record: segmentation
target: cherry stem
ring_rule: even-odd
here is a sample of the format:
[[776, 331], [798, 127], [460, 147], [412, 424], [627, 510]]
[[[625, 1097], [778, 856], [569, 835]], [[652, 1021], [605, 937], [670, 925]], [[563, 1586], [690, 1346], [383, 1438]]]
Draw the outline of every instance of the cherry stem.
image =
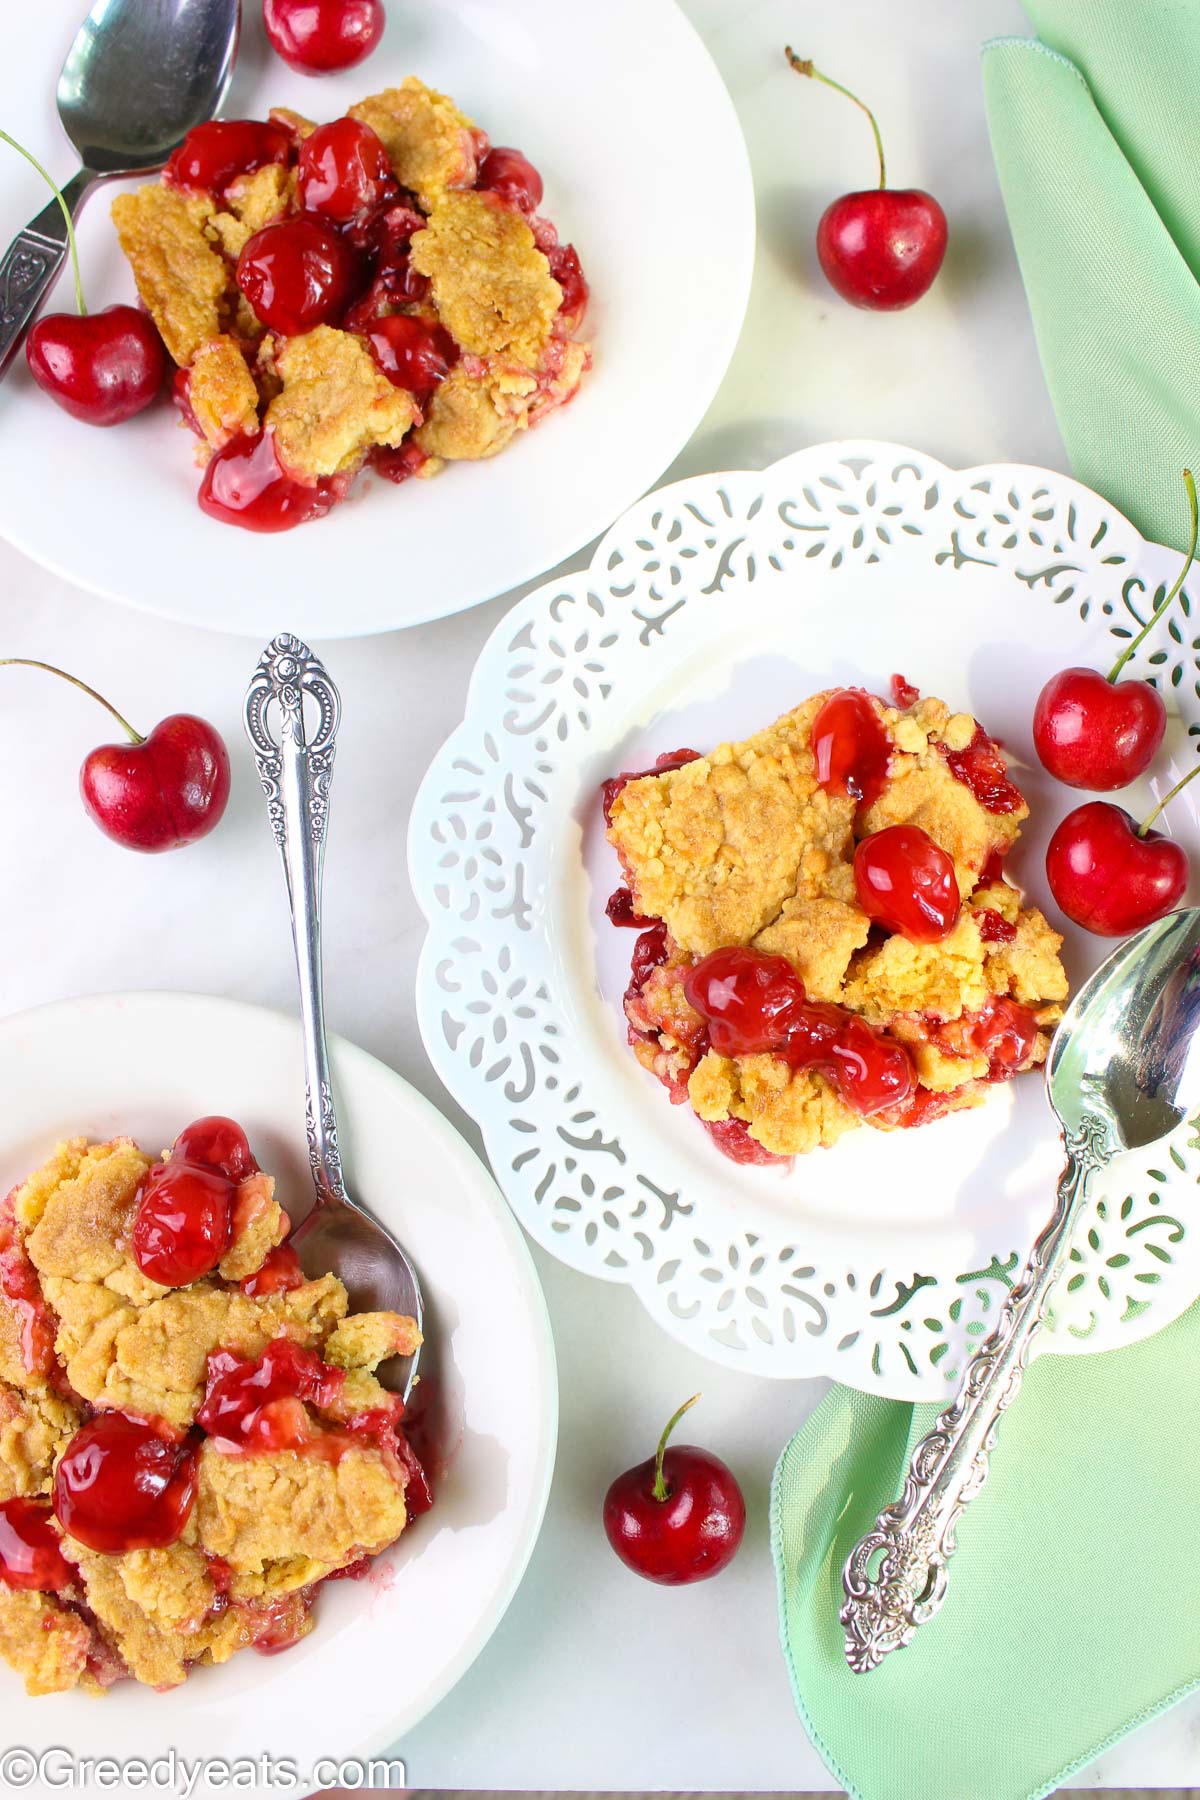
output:
[[1171, 589], [1162, 602], [1127, 646], [1107, 677], [1110, 683], [1115, 682], [1123, 668], [1178, 595], [1195, 558], [1200, 524], [1195, 481], [1190, 470], [1184, 469], [1183, 476], [1190, 511], [1190, 530], [1189, 545], [1185, 561]]
[[55, 675], [87, 694], [105, 708], [127, 734], [133, 744], [140, 745], [146, 740], [129, 723], [106, 698], [80, 679], [57, 667], [38, 660], [15, 657], [0, 658], [0, 666], [21, 666], [35, 668]]
[[1172, 786], [1142, 823], [1137, 832], [1138, 838], [1145, 838], [1151, 827], [1167, 806], [1200, 772], [1200, 763]]
[[669, 1491], [663, 1475], [663, 1463], [669, 1437], [682, 1416], [699, 1400], [700, 1395], [696, 1394], [682, 1404], [668, 1422], [660, 1438], [657, 1450], [655, 1464], [655, 1478], [652, 1490], [652, 1499], [661, 1502], [669, 1498]]
[[886, 168], [882, 139], [874, 113], [857, 95], [847, 88], [818, 70], [810, 59], [798, 57], [788, 45], [784, 52], [790, 67], [800, 74], [816, 80], [833, 89], [849, 99], [865, 114], [870, 123], [874, 137], [878, 156], [880, 177], [879, 188], [886, 189]]
[[43, 178], [52, 190], [64, 217], [73, 270], [77, 306], [80, 316], [87, 316], [87, 309], [84, 298], [74, 228], [69, 208], [60, 189], [43, 165], [23, 146], [6, 132], [0, 128], [0, 139], [8, 144], [26, 159]]

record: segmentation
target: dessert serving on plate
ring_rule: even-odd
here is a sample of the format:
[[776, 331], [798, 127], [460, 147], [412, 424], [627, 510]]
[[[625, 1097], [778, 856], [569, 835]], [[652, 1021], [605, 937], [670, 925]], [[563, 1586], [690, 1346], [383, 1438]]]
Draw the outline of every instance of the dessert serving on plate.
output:
[[639, 927], [625, 1003], [630, 1047], [678, 1103], [689, 1102], [720, 1148], [736, 1162], [772, 1162], [828, 1145], [859, 1124], [887, 1130], [921, 1125], [982, 1100], [990, 1087], [1041, 1064], [1068, 990], [1059, 952], [1063, 939], [1003, 876], [1003, 864], [1029, 811], [998, 746], [975, 720], [893, 678], [894, 705], [856, 688], [818, 693], [751, 738], [701, 756], [686, 750], [663, 755], [654, 770], [618, 775], [605, 785], [604, 814], [627, 881], [608, 902], [612, 923]]
[[282, 1650], [310, 1631], [313, 1592], [326, 1579], [360, 1575], [431, 1500], [426, 1477], [403, 1432], [403, 1403], [373, 1373], [392, 1355], [411, 1355], [421, 1338], [412, 1319], [393, 1313], [354, 1313], [336, 1276], [306, 1279], [286, 1239], [290, 1222], [236, 1124], [213, 1117], [190, 1125], [158, 1164], [128, 1139], [66, 1142], [0, 1205], [0, 1652], [37, 1695], [78, 1687], [97, 1693], [126, 1675], [159, 1690], [175, 1686], [198, 1664], [225, 1662], [238, 1649]]
[[576, 339], [589, 294], [576, 252], [536, 210], [543, 192], [539, 174], [517, 150], [496, 146], [447, 98], [410, 77], [322, 126], [279, 108], [265, 121], [215, 121], [191, 131], [157, 182], [116, 198], [112, 217], [139, 290], [176, 365], [175, 398], [200, 441], [201, 507], [212, 516], [259, 530], [280, 530], [321, 515], [345, 496], [366, 463], [393, 481], [434, 474], [448, 461], [489, 457], [574, 396], [590, 363], [589, 347]]

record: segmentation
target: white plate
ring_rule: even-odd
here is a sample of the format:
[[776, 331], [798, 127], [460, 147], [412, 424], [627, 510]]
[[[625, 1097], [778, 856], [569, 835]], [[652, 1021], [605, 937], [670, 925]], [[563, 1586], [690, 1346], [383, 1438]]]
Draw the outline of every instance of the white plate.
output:
[[[316, 1760], [375, 1756], [413, 1727], [461, 1677], [496, 1627], [518, 1585], [538, 1534], [553, 1467], [558, 1416], [554, 1350], [545, 1305], [526, 1246], [491, 1178], [438, 1112], [391, 1070], [354, 1046], [334, 1038], [331, 1049], [351, 1186], [413, 1253], [427, 1295], [449, 1466], [432, 1512], [417, 1520], [366, 1581], [330, 1584], [317, 1599], [315, 1631], [284, 1656], [239, 1655], [221, 1668], [197, 1670], [181, 1688], [160, 1695], [126, 1681], [99, 1700], [78, 1693], [28, 1699], [13, 1672], [0, 1665], [2, 1735], [7, 1745], [68, 1746], [92, 1756], [262, 1757], [291, 1758], [299, 1772], [294, 1792], [309, 1792]], [[60, 1003], [0, 1021], [0, 1090], [5, 1096], [0, 1193], [50, 1153], [58, 1137], [85, 1132], [98, 1140], [125, 1131], [156, 1150], [197, 1114], [223, 1111], [241, 1120], [263, 1165], [278, 1177], [281, 1202], [300, 1213], [312, 1191], [307, 1166], [298, 1028], [282, 1015], [231, 1001], [186, 995], [128, 994]], [[22, 1789], [26, 1794], [54, 1794], [54, 1773]], [[259, 1781], [249, 1792], [281, 1792]]]
[[[545, 176], [545, 212], [577, 246], [593, 292], [588, 324], [596, 365], [574, 403], [492, 461], [452, 466], [430, 483], [360, 482], [353, 499], [324, 520], [267, 538], [213, 522], [198, 510], [190, 441], [168, 406], [107, 432], [73, 422], [36, 390], [21, 357], [0, 389], [0, 535], [79, 586], [181, 621], [267, 638], [281, 623], [312, 640], [373, 633], [455, 613], [547, 570], [594, 537], [659, 476], [694, 432], [729, 362], [745, 310], [753, 257], [754, 207], [748, 161], [734, 109], [707, 52], [672, 0], [608, 0], [598, 9], [545, 0], [436, 0], [418, 7], [392, 4], [383, 44], [359, 70], [317, 81], [291, 72], [267, 50], [258, 4], [244, 6], [244, 43], [226, 115], [260, 116], [275, 102], [326, 118], [411, 72], [449, 93], [499, 142], [521, 145]], [[73, 166], [52, 105], [58, 69], [84, 8], [84, 0], [42, 0], [7, 17], [0, 97], [3, 125], [63, 179]], [[107, 214], [112, 186], [88, 199], [79, 234], [86, 293], [93, 309], [134, 292]], [[46, 190], [16, 154], [0, 144], [0, 212], [8, 238], [46, 201]], [[50, 304], [73, 307], [69, 274], [63, 274]]]
[[[981, 718], [1015, 756], [1033, 812], [1010, 870], [1060, 925], [1045, 888], [1042, 854], [1051, 829], [1078, 798], [1049, 779], [1033, 757], [1029, 723], [1038, 689], [1053, 671], [1077, 661], [1106, 669], [1179, 556], [1146, 542], [1108, 503], [1064, 477], [1011, 465], [952, 472], [923, 454], [868, 442], [817, 446], [765, 470], [695, 478], [646, 498], [610, 530], [587, 572], [532, 593], [498, 624], [474, 672], [465, 720], [435, 760], [415, 801], [409, 866], [430, 925], [417, 987], [425, 1047], [451, 1092], [481, 1123], [493, 1169], [527, 1230], [571, 1266], [633, 1286], [656, 1319], [695, 1349], [735, 1366], [778, 1377], [824, 1374], [896, 1397], [942, 1398], [1049, 1211], [1060, 1155], [1041, 1081], [1031, 1076], [994, 1092], [984, 1106], [911, 1133], [860, 1132], [783, 1170], [735, 1167], [627, 1051], [621, 1007], [633, 937], [606, 924], [603, 903], [621, 876], [603, 833], [597, 786], [607, 774], [650, 766], [657, 753], [744, 736], [818, 689], [843, 682], [879, 690], [894, 671]], [[1181, 1312], [1200, 1287], [1200, 1235], [1192, 1220], [1200, 1156], [1187, 1126], [1152, 1154], [1120, 1159], [1098, 1183], [1044, 1347], [1101, 1350], [1144, 1336]], [[1188, 599], [1132, 666], [1163, 684], [1173, 715], [1155, 789], [1191, 765], [1200, 718], [1196, 628]], [[1110, 947], [1070, 928], [1065, 955], [1075, 983]], [[1194, 787], [1172, 804], [1166, 828], [1200, 849]], [[1121, 797], [1136, 815], [1149, 801], [1145, 786]]]

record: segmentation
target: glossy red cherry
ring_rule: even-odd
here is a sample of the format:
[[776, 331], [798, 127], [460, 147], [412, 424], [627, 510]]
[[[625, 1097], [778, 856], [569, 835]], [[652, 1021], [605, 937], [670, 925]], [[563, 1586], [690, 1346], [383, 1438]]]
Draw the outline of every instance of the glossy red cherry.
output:
[[854, 305], [873, 310], [897, 310], [910, 306], [928, 290], [941, 268], [949, 238], [945, 213], [934, 197], [920, 189], [888, 189], [881, 136], [873, 113], [856, 95], [815, 68], [810, 60], [797, 57], [790, 48], [784, 51], [791, 68], [842, 93], [865, 113], [871, 125], [878, 155], [880, 176], [878, 188], [847, 193], [834, 200], [822, 215], [817, 232], [818, 258], [828, 281], [841, 296]]
[[337, 320], [365, 286], [363, 262], [346, 240], [316, 218], [301, 215], [265, 227], [248, 240], [238, 257], [236, 273], [238, 284], [256, 316], [265, 326], [286, 336], [297, 335]]
[[117, 1411], [101, 1412], [76, 1432], [57, 1467], [53, 1493], [54, 1511], [63, 1530], [91, 1549], [107, 1553], [162, 1548], [177, 1541], [187, 1524], [196, 1492], [196, 1439], [177, 1432], [163, 1420]]
[[480, 166], [476, 185], [479, 189], [492, 192], [509, 204], [528, 214], [533, 213], [543, 198], [543, 182], [537, 170], [521, 152], [511, 147], [493, 146], [484, 158]]
[[1158, 690], [1140, 678], [1114, 683], [1093, 669], [1075, 666], [1054, 675], [1042, 689], [1035, 708], [1033, 724], [1034, 744], [1041, 762], [1052, 775], [1069, 786], [1103, 792], [1125, 787], [1148, 769], [1161, 746], [1166, 726], [1166, 707]]
[[562, 300], [559, 314], [555, 322], [555, 329], [570, 334], [578, 328], [585, 316], [590, 296], [590, 288], [582, 270], [577, 252], [572, 245], [557, 245], [547, 253], [551, 274], [562, 290]]
[[335, 1402], [345, 1381], [345, 1371], [325, 1364], [312, 1352], [283, 1337], [273, 1340], [258, 1359], [244, 1358], [224, 1349], [209, 1354], [206, 1397], [196, 1416], [197, 1422], [225, 1453], [257, 1453], [300, 1448], [313, 1437], [313, 1429], [303, 1403], [307, 1402], [320, 1410]]
[[348, 116], [318, 127], [303, 142], [298, 157], [298, 192], [302, 208], [340, 225], [358, 224], [398, 199], [399, 189], [381, 139], [369, 126]]
[[258, 1171], [258, 1165], [252, 1153], [245, 1133], [236, 1122], [226, 1116], [210, 1115], [190, 1123], [177, 1137], [172, 1152], [173, 1157], [185, 1162], [219, 1171], [234, 1183], [239, 1183]]
[[240, 1284], [242, 1293], [251, 1297], [291, 1291], [303, 1285], [305, 1280], [296, 1250], [287, 1244], [281, 1244], [269, 1251], [261, 1267], [249, 1276], [243, 1278]]
[[232, 1234], [233, 1183], [220, 1171], [191, 1164], [174, 1157], [153, 1167], [144, 1180], [130, 1238], [131, 1251], [141, 1273], [166, 1286], [185, 1286], [211, 1272], [229, 1247]]
[[123, 847], [155, 854], [196, 842], [213, 830], [224, 814], [230, 790], [230, 764], [224, 741], [207, 721], [190, 714], [174, 714], [161, 721], [146, 737], [126, 744], [103, 745], [90, 752], [81, 768], [80, 791], [86, 811], [105, 834]]
[[76, 1578], [76, 1572], [62, 1555], [59, 1536], [54, 1526], [52, 1509], [42, 1500], [17, 1497], [0, 1503], [0, 1586], [45, 1592], [56, 1592], [70, 1585]]
[[364, 333], [376, 362], [392, 383], [411, 392], [423, 406], [459, 359], [458, 345], [442, 326], [395, 313], [375, 320]]
[[[868, 1117], [904, 1102], [916, 1086], [916, 1076], [909, 1053], [902, 1044], [873, 1031], [861, 1017], [850, 1015], [843, 1020], [830, 1048], [829, 1061], [840, 1096], [850, 1108], [863, 1117]], [[789, 1061], [793, 1059], [794, 1036], [785, 1051]]]
[[898, 824], [872, 834], [858, 844], [854, 859], [855, 885], [860, 906], [870, 919], [918, 943], [931, 943], [945, 938], [958, 923], [961, 899], [953, 861], [921, 828]]
[[997, 743], [984, 730], [982, 726], [977, 725], [973, 738], [963, 750], [949, 750], [943, 742], [938, 746], [953, 775], [969, 789], [984, 809], [1002, 815], [1019, 810], [1024, 804], [1023, 796], [1009, 776], [1006, 761]]
[[1098, 935], [1115, 938], [1137, 930], [1177, 908], [1186, 892], [1190, 874], [1188, 858], [1180, 844], [1145, 826], [1140, 829], [1129, 813], [1110, 802], [1092, 800], [1069, 813], [1052, 836], [1046, 854], [1047, 878], [1054, 898], [1067, 917]]
[[741, 1543], [745, 1524], [745, 1503], [735, 1476], [725, 1463], [707, 1451], [687, 1444], [668, 1448], [668, 1438], [681, 1416], [700, 1396], [693, 1396], [671, 1419], [661, 1437], [656, 1455], [618, 1476], [609, 1487], [603, 1505], [604, 1528], [610, 1544], [627, 1567], [647, 1579], [666, 1585], [680, 1585], [710, 1578], [729, 1565]]
[[834, 691], [815, 715], [811, 730], [811, 744], [817, 782], [830, 793], [855, 798], [862, 806], [869, 806], [882, 790], [893, 747], [874, 703], [868, 695], [857, 688]]
[[754, 950], [734, 946], [713, 951], [690, 970], [684, 983], [686, 999], [707, 1021], [710, 1044], [718, 1054], [731, 1057], [763, 1053], [778, 1049], [806, 1005], [805, 989], [798, 975], [784, 957], [765, 955]]
[[150, 317], [130, 305], [114, 305], [100, 312], [81, 315], [60, 313], [46, 314], [32, 326], [26, 340], [26, 360], [36, 383], [70, 415], [87, 423], [103, 427], [115, 425], [136, 415], [158, 399], [166, 373], [165, 351]]
[[267, 36], [276, 53], [292, 68], [302, 73], [322, 74], [350, 68], [364, 60], [376, 48], [384, 29], [386, 16], [382, 0], [263, 0], [263, 18]]
[[212, 120], [193, 128], [168, 160], [164, 173], [166, 184], [190, 191], [204, 191], [221, 195], [235, 179], [269, 164], [288, 165], [293, 144], [288, 132], [280, 126], [257, 120]]
[[213, 455], [205, 470], [197, 498], [202, 511], [219, 520], [259, 532], [275, 532], [289, 529], [326, 514], [349, 491], [349, 476], [324, 477], [314, 484], [302, 483], [287, 475], [277, 459], [272, 432], [263, 432], [253, 438], [239, 436]]

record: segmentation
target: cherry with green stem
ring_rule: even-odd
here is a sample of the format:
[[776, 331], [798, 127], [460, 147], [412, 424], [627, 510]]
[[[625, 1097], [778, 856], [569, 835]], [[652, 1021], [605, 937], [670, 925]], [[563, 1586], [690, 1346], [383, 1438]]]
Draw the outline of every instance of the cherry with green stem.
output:
[[741, 1542], [745, 1524], [745, 1504], [739, 1485], [727, 1465], [707, 1451], [691, 1445], [669, 1445], [669, 1440], [680, 1419], [700, 1398], [695, 1394], [675, 1412], [662, 1433], [654, 1456], [616, 1477], [607, 1491], [603, 1511], [605, 1532], [617, 1556], [637, 1574], [663, 1585], [682, 1585], [713, 1576], [730, 1563]]
[[1125, 809], [1107, 801], [1090, 801], [1072, 811], [1059, 825], [1048, 846], [1046, 858], [1047, 877], [1054, 898], [1067, 917], [1099, 936], [1116, 937], [1141, 929], [1181, 905], [1190, 880], [1190, 860], [1180, 843], [1151, 828], [1167, 806], [1200, 772], [1200, 762], [1174, 784], [1139, 825]]
[[94, 314], [88, 312], [84, 297], [73, 221], [61, 191], [37, 158], [2, 129], [0, 138], [26, 159], [51, 187], [65, 219], [74, 278], [78, 313], [45, 313], [31, 328], [26, 339], [26, 360], [36, 383], [73, 417], [94, 425], [111, 427], [143, 411], [161, 392], [166, 370], [166, 353], [152, 321], [136, 307], [119, 303]]
[[49, 663], [30, 658], [3, 657], [0, 667], [32, 667], [68, 682], [104, 707], [124, 732], [127, 742], [101, 745], [89, 752], [80, 769], [80, 793], [86, 811], [105, 835], [125, 848], [154, 853], [185, 846], [205, 836], [219, 823], [229, 799], [230, 763], [224, 740], [210, 723], [192, 714], [173, 714], [162, 720], [143, 737], [107, 699], [81, 679]]
[[882, 138], [874, 113], [856, 94], [786, 46], [784, 54], [791, 69], [828, 87], [850, 100], [867, 117], [873, 133], [879, 165], [878, 187], [844, 194], [827, 206], [817, 228], [817, 253], [823, 271], [834, 289], [851, 304], [871, 310], [899, 310], [912, 304], [929, 290], [941, 267], [949, 238], [946, 216], [938, 201], [922, 189], [889, 189]]
[[1196, 486], [1191, 470], [1184, 469], [1183, 478], [1189, 509], [1189, 543], [1186, 557], [1170, 590], [1124, 649], [1106, 677], [1090, 667], [1074, 666], [1054, 675], [1041, 690], [1034, 712], [1033, 737], [1038, 757], [1049, 772], [1068, 786], [1106, 793], [1126, 786], [1148, 770], [1162, 743], [1166, 726], [1166, 706], [1157, 688], [1141, 678], [1118, 679], [1125, 666], [1175, 602], [1195, 558], [1200, 527]]

